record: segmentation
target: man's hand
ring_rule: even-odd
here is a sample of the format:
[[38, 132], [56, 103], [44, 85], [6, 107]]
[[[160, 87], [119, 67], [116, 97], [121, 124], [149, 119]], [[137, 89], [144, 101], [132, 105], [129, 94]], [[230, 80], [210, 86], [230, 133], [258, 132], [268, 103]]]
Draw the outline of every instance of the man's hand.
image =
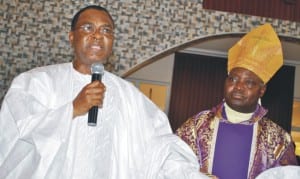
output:
[[77, 96], [73, 101], [73, 118], [77, 117], [78, 116], [83, 115], [89, 111], [89, 109], [93, 107], [93, 106], [97, 106], [102, 107], [104, 96], [105, 91], [105, 87], [103, 83], [99, 81], [95, 81], [87, 85], [81, 90]]

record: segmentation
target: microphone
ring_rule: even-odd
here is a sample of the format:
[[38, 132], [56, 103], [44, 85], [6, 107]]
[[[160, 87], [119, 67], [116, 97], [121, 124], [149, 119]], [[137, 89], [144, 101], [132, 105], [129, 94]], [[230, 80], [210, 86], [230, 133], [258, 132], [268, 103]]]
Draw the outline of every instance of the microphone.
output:
[[[91, 81], [93, 82], [93, 81], [97, 80], [101, 81], [102, 77], [102, 76], [104, 73], [104, 66], [100, 63], [95, 63], [91, 65], [91, 69], [92, 77]], [[97, 118], [98, 110], [98, 106], [94, 106], [89, 110], [88, 117], [88, 125], [91, 126], [96, 126], [97, 124]]]

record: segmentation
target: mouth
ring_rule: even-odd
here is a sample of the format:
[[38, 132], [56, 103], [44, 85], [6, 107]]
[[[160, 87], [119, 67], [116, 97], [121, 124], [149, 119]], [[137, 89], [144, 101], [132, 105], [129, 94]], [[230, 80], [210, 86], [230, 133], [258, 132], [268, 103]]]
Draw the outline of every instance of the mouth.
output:
[[92, 50], [98, 51], [103, 49], [103, 46], [96, 44], [92, 44], [90, 47], [91, 51]]
[[86, 55], [89, 56], [90, 59], [97, 60], [101, 60], [105, 59], [107, 54], [106, 55], [106, 50], [104, 45], [97, 43], [98, 44], [93, 43], [95, 44], [90, 44], [90, 45], [86, 47]]
[[243, 99], [244, 97], [244, 95], [238, 92], [234, 92], [233, 94], [232, 92], [232, 98], [237, 99]]

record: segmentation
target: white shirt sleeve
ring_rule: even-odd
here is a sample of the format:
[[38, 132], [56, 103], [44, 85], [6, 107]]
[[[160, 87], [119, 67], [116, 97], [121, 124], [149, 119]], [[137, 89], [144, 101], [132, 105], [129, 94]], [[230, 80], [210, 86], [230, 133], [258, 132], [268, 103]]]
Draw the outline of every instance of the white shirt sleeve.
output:
[[[43, 87], [40, 81], [36, 80], [28, 72], [15, 78], [8, 92], [4, 99], [1, 110], [0, 117], [0, 178], [32, 178], [34, 171], [44, 171], [42, 170], [37, 170], [37, 167], [43, 167], [47, 168], [50, 165], [56, 154], [60, 149], [61, 144], [65, 141], [68, 134], [68, 129], [71, 123], [73, 107], [71, 102], [67, 103], [56, 108], [51, 108], [51, 99], [53, 91], [49, 88], [47, 89]], [[38, 176], [43, 174], [35, 173], [34, 175]]]

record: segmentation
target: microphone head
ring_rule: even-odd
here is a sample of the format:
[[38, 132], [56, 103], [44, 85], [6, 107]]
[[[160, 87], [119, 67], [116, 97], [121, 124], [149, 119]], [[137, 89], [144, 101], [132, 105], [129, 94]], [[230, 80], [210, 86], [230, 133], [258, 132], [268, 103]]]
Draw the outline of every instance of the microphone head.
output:
[[103, 75], [104, 71], [104, 67], [103, 64], [99, 63], [93, 63], [91, 66], [91, 73], [94, 74], [99, 74]]

